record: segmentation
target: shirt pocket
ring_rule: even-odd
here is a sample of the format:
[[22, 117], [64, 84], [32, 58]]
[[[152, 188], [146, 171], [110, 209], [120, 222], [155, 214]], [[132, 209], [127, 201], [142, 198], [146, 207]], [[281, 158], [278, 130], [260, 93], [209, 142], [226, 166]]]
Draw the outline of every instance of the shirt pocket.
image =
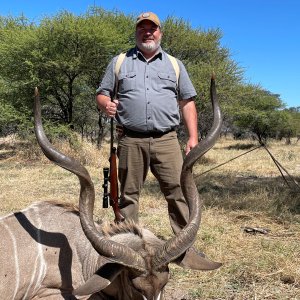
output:
[[120, 93], [123, 93], [136, 89], [136, 72], [126, 72], [128, 73], [123, 73], [119, 74], [119, 87], [118, 89]]
[[176, 90], [176, 84], [177, 80], [176, 79], [176, 75], [168, 73], [163, 72], [159, 72], [158, 74], [158, 78], [157, 80], [158, 84], [158, 88], [161, 89], [166, 89], [171, 90], [175, 92]]

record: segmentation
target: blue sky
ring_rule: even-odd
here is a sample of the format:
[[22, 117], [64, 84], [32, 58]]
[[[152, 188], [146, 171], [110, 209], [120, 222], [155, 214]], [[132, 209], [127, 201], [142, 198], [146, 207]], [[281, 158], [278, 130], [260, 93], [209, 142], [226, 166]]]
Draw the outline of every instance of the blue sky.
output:
[[33, 21], [37, 21], [45, 16], [53, 16], [63, 9], [78, 14], [85, 13], [88, 8], [94, 5], [103, 7], [108, 10], [117, 10], [129, 14], [137, 15], [143, 11], [152, 11], [157, 13], [162, 21], [168, 16], [175, 16], [190, 22], [192, 27], [205, 29], [214, 28], [220, 28], [223, 33], [222, 46], [229, 48], [233, 59], [245, 70], [245, 83], [259, 84], [265, 89], [280, 95], [282, 101], [289, 107], [300, 105], [300, 0], [193, 0], [177, 1], [163, 0], [141, 1], [130, 0], [126, 1], [106, 0], [85, 0], [81, 1], [57, 0], [43, 0], [36, 1], [22, 0], [0, 0], [0, 16], [17, 16], [22, 13]]

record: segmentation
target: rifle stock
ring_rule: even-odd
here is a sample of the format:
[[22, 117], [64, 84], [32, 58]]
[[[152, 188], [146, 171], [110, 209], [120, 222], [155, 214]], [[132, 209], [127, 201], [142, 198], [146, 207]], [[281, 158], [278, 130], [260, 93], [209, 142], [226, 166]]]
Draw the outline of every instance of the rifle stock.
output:
[[[115, 223], [119, 223], [125, 220], [124, 216], [121, 213], [119, 206], [119, 195], [118, 184], [117, 163], [117, 159], [116, 148], [113, 146], [114, 142], [114, 121], [112, 117], [110, 120], [110, 132], [111, 136], [110, 147], [110, 155], [109, 160], [110, 164], [110, 168], [104, 168], [103, 170], [104, 178], [104, 182], [103, 186], [104, 190], [103, 201], [103, 208], [108, 208], [108, 200], [109, 198], [109, 203], [113, 208], [115, 216]], [[108, 182], [109, 181], [110, 190], [108, 194]]]
[[118, 180], [117, 171], [117, 160], [116, 149], [115, 147], [111, 147], [110, 159], [110, 174], [109, 178], [110, 184], [110, 191], [109, 195], [110, 200], [110, 204], [113, 208], [113, 209], [115, 216], [115, 222], [118, 223], [124, 221], [125, 219], [122, 215], [120, 211], [119, 204]]

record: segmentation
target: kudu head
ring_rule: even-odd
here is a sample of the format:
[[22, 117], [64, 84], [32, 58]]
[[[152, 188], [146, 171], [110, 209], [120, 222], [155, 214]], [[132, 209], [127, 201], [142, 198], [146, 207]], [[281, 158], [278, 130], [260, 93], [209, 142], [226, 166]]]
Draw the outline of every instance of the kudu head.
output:
[[[214, 115], [213, 125], [205, 139], [200, 141], [198, 145], [191, 150], [184, 160], [182, 168], [181, 179], [182, 190], [189, 208], [190, 213], [188, 223], [183, 229], [170, 239], [164, 242], [155, 237], [157, 241], [156, 245], [151, 250], [147, 250], [143, 244], [138, 250], [127, 240], [121, 242], [111, 238], [98, 231], [93, 220], [93, 213], [95, 197], [95, 190], [88, 171], [78, 162], [56, 150], [50, 143], [45, 135], [42, 125], [39, 92], [35, 89], [35, 102], [34, 109], [35, 131], [38, 142], [44, 153], [50, 160], [78, 176], [80, 183], [80, 192], [79, 207], [81, 224], [84, 232], [91, 244], [101, 257], [104, 257], [111, 262], [102, 267], [83, 285], [74, 291], [75, 295], [86, 295], [96, 293], [102, 290], [108, 290], [115, 280], [125, 280], [125, 284], [130, 284], [130, 294], [119, 299], [137, 299], [159, 300], [163, 289], [169, 278], [168, 264], [174, 262], [194, 243], [201, 222], [201, 201], [193, 177], [192, 168], [196, 161], [214, 145], [219, 135], [222, 121], [221, 114], [216, 95], [215, 81], [212, 77], [210, 89]], [[204, 262], [202, 267], [197, 263], [197, 269], [208, 270], [219, 268], [220, 264], [209, 261], [203, 257]], [[193, 261], [190, 266], [193, 268]]]

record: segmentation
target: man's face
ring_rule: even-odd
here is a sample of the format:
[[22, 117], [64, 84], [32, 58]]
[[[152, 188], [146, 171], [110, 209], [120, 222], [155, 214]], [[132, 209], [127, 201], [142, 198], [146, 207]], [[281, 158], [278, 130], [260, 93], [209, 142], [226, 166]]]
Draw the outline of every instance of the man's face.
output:
[[148, 54], [153, 53], [159, 48], [162, 35], [162, 33], [159, 26], [148, 20], [143, 21], [137, 25], [136, 30], [136, 43], [138, 47], [141, 51], [146, 53]]

